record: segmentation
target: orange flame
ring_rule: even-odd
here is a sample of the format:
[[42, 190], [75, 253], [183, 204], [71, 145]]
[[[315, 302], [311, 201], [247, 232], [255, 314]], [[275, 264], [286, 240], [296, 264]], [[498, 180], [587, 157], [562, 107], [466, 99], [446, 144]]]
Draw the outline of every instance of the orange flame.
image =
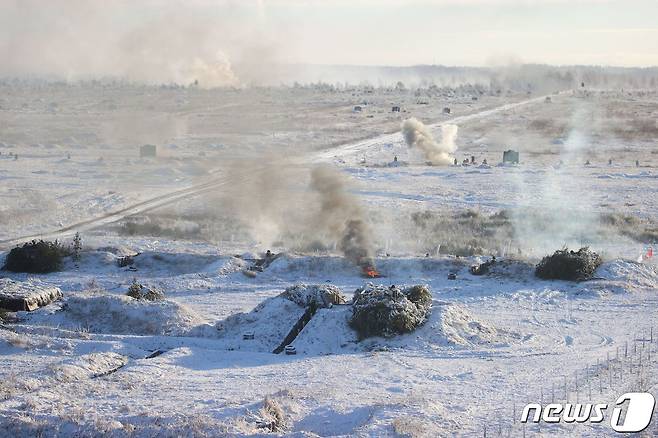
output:
[[369, 278], [376, 278], [380, 276], [380, 275], [377, 270], [373, 267], [372, 266], [368, 266], [363, 268], [363, 275]]

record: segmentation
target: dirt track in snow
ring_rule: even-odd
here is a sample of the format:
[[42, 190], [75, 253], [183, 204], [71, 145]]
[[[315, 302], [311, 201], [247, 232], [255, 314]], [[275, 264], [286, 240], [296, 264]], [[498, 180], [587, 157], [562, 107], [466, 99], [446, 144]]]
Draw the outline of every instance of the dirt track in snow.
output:
[[[0, 240], [0, 250], [6, 250], [23, 242], [35, 239], [50, 239], [68, 237], [77, 232], [84, 231], [115, 222], [129, 216], [143, 213], [187, 199], [216, 189], [234, 181], [232, 176], [220, 176], [199, 184], [164, 194], [126, 206], [120, 209], [64, 226], [49, 232], [32, 234], [4, 240]], [[402, 138], [399, 132], [391, 133], [329, 149], [314, 154], [310, 158], [310, 162], [322, 162], [337, 157], [362, 151], [370, 146], [387, 142], [398, 141]], [[446, 123], [458, 124], [485, 117], [522, 106], [530, 104], [543, 102], [546, 96], [541, 96], [514, 103], [501, 105], [496, 107], [452, 118], [442, 122], [429, 125], [432, 130]]]

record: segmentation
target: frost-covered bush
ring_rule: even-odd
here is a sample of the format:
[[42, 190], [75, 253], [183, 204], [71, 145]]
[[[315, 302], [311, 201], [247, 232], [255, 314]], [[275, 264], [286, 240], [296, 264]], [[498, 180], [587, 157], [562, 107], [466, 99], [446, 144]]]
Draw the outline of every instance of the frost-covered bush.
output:
[[61, 269], [64, 257], [68, 255], [68, 251], [56, 240], [53, 242], [41, 240], [37, 241], [33, 240], [11, 250], [7, 256], [5, 262], [4, 269], [14, 272], [39, 273], [47, 273], [57, 271]]
[[154, 288], [145, 286], [139, 283], [134, 279], [133, 282], [130, 286], [126, 295], [138, 300], [159, 301], [164, 299], [164, 294]]
[[279, 403], [274, 399], [268, 396], [264, 400], [262, 408], [259, 410], [260, 418], [257, 423], [260, 428], [266, 429], [271, 432], [280, 432], [284, 430], [286, 426], [286, 421], [284, 412]]
[[335, 304], [342, 304], [346, 302], [345, 298], [337, 287], [333, 285], [324, 285], [326, 284], [314, 285], [298, 284], [286, 289], [280, 296], [294, 302], [303, 307], [307, 307], [312, 305], [318, 308], [325, 308], [330, 307]]
[[413, 331], [425, 321], [429, 313], [432, 302], [432, 296], [427, 286], [418, 285], [402, 289], [395, 286], [386, 287], [369, 283], [355, 291], [353, 302], [353, 309], [349, 324], [358, 334], [361, 339], [373, 336], [389, 337]]
[[536, 276], [543, 279], [554, 279], [574, 281], [582, 281], [590, 279], [593, 275], [596, 269], [601, 265], [602, 261], [599, 255], [588, 248], [584, 247], [576, 251], [566, 249], [558, 250], [552, 255], [544, 257], [536, 267], [535, 272]]

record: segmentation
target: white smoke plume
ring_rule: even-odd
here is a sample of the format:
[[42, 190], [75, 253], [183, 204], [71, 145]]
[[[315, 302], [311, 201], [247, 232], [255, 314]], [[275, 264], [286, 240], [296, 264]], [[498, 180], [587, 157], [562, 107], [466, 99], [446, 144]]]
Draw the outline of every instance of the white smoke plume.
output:
[[458, 129], [457, 125], [447, 124], [441, 126], [442, 134], [441, 143], [437, 142], [432, 135], [428, 127], [417, 119], [412, 117], [403, 122], [401, 128], [404, 139], [409, 147], [419, 149], [430, 163], [434, 165], [451, 165], [454, 159], [453, 155], [457, 148], [455, 141], [457, 135]]
[[593, 106], [577, 107], [571, 118], [568, 135], [553, 166], [547, 167], [543, 173], [521, 174], [517, 176], [517, 191], [519, 195], [519, 208], [512, 210], [512, 220], [515, 236], [526, 253], [537, 256], [544, 255], [564, 246], [577, 249], [592, 244], [596, 250], [595, 242], [591, 240], [595, 230], [600, 229], [600, 217], [595, 204], [587, 178], [588, 169], [584, 164], [593, 145], [589, 132], [594, 123], [591, 112], [596, 110]]

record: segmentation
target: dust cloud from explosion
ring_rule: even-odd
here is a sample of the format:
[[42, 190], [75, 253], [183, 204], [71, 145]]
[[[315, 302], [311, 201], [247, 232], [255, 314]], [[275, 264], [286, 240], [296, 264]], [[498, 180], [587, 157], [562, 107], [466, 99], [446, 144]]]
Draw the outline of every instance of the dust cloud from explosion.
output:
[[433, 165], [439, 166], [452, 164], [454, 157], [453, 155], [457, 148], [455, 141], [458, 130], [458, 126], [451, 124], [446, 124], [441, 126], [442, 134], [441, 142], [437, 142], [434, 138], [429, 128], [416, 118], [409, 118], [403, 122], [401, 127], [403, 136], [407, 145], [411, 148], [419, 149], [427, 160]]
[[319, 166], [309, 169], [304, 166], [298, 166], [290, 160], [273, 158], [267, 159], [241, 160], [230, 167], [232, 186], [221, 194], [217, 204], [222, 206], [238, 219], [258, 245], [264, 248], [281, 241], [288, 247], [295, 247], [304, 250], [320, 247], [338, 249], [346, 258], [364, 271], [374, 268], [374, 247], [371, 228], [368, 224], [366, 213], [356, 196], [350, 192], [350, 180], [338, 170], [328, 166]]
[[365, 270], [374, 267], [371, 232], [365, 220], [364, 212], [354, 195], [347, 190], [344, 176], [334, 169], [327, 167], [316, 167], [311, 174], [311, 188], [318, 194], [320, 201], [320, 210], [318, 216], [319, 223], [325, 229], [330, 231], [330, 235], [339, 238], [338, 247], [346, 258]]

